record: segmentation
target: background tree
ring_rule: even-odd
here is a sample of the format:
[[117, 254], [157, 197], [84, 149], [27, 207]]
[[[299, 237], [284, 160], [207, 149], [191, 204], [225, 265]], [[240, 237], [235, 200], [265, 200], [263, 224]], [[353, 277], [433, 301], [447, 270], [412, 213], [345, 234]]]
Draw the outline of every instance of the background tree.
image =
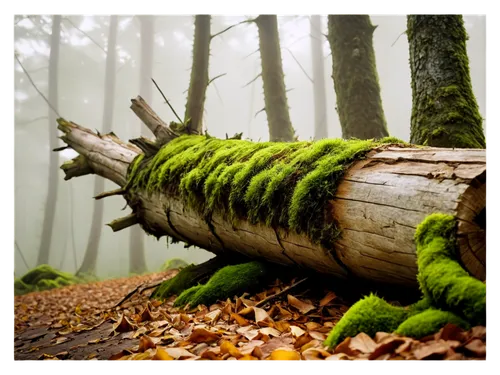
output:
[[407, 19], [407, 30], [410, 52], [410, 66], [412, 81], [411, 85], [413, 102], [412, 107], [410, 143], [420, 144], [438, 147], [485, 148], [486, 144], [482, 126], [482, 120], [472, 88], [469, 67], [469, 61], [466, 48], [467, 35], [461, 15], [429, 15], [421, 16], [409, 15]]
[[[116, 53], [118, 16], [110, 16], [109, 33], [104, 81], [104, 98], [103, 107], [102, 130], [105, 134], [112, 131], [113, 118], [115, 95], [116, 69]], [[94, 274], [96, 266], [103, 222], [104, 203], [103, 200], [94, 200], [94, 210], [91, 221], [91, 228], [89, 233], [87, 245], [84, 257], [77, 274]], [[104, 180], [95, 175], [94, 188], [94, 197], [104, 191]]]
[[58, 153], [51, 151], [58, 146], [58, 132], [53, 125], [56, 121], [58, 102], [58, 85], [59, 63], [60, 36], [61, 32], [61, 15], [54, 15], [50, 40], [49, 73], [48, 83], [49, 81], [48, 100], [52, 107], [49, 110], [48, 118], [49, 136], [49, 162], [48, 185], [48, 190], [45, 207], [41, 240], [38, 254], [37, 265], [49, 263], [49, 258], [51, 245], [53, 225], [56, 209], [58, 186], [59, 160]]
[[317, 15], [311, 15], [310, 20], [311, 56], [312, 57], [313, 79], [314, 120], [314, 139], [319, 139], [328, 138], [326, 100], [324, 59], [323, 52], [323, 38], [321, 16]]
[[376, 67], [375, 53], [373, 47], [373, 33], [377, 27], [372, 25], [369, 15], [328, 15], [328, 39], [331, 46], [333, 67], [332, 73], [337, 100], [337, 109], [342, 130], [342, 137], [347, 139], [353, 137], [361, 139], [381, 138], [388, 136], [388, 132], [381, 98], [380, 87]]
[[265, 109], [267, 117], [269, 130], [269, 137], [270, 141], [280, 141], [289, 142], [294, 140], [295, 136], [294, 130], [291, 124], [284, 80], [277, 19], [276, 15], [259, 15], [255, 20], [258, 29], [262, 71], [261, 75], [263, 80]]

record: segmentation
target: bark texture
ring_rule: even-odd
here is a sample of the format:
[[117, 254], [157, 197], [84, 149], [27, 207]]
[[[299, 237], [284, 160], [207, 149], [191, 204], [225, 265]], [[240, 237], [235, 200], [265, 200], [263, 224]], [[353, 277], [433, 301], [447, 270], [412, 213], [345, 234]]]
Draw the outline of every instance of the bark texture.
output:
[[482, 120], [472, 88], [466, 45], [467, 36], [461, 15], [410, 15], [407, 19], [407, 34], [409, 43], [413, 101], [412, 105], [411, 128], [411, 134], [410, 138], [412, 143], [440, 147], [477, 148], [485, 148], [486, 144], [482, 126]]
[[275, 141], [290, 142], [294, 140], [295, 136], [294, 130], [291, 123], [287, 101], [283, 70], [277, 19], [277, 15], [260, 15], [255, 19], [258, 29], [262, 69], [261, 77], [263, 82], [265, 109], [268, 121], [269, 133], [269, 141]]
[[485, 206], [486, 167], [484, 150], [459, 150], [381, 146], [370, 151], [363, 160], [355, 162], [347, 171], [334, 193], [324, 204], [324, 226], [335, 220], [340, 232], [329, 249], [313, 241], [306, 235], [279, 227], [251, 223], [247, 220], [232, 221], [220, 212], [213, 212], [210, 219], [194, 209], [172, 188], [166, 186], [159, 191], [127, 189], [127, 173], [134, 175], [142, 167], [134, 161], [134, 168], [128, 168], [139, 152], [135, 146], [124, 144], [112, 135], [96, 135], [87, 129], [60, 119], [58, 128], [65, 133], [63, 140], [84, 156], [87, 167], [94, 172], [123, 186], [124, 196], [137, 219], [128, 217], [121, 221], [131, 223], [139, 222], [145, 231], [157, 237], [165, 235], [208, 250], [216, 254], [236, 252], [254, 258], [261, 258], [281, 264], [301, 266], [323, 273], [344, 277], [355, 276], [377, 281], [416, 286], [416, 253], [413, 238], [417, 225], [429, 214], [439, 212], [454, 215], [458, 221], [459, 258], [469, 272], [480, 279], [485, 280]]
[[185, 114], [185, 122], [190, 121], [189, 130], [193, 131], [200, 134], [202, 133], [204, 106], [206, 95], [206, 91], [209, 81], [209, 59], [211, 35], [210, 33], [211, 15], [197, 15], [195, 18], [195, 29], [193, 49], [193, 60]]
[[314, 140], [328, 138], [327, 119], [326, 97], [325, 82], [324, 78], [325, 72], [323, 50], [323, 38], [321, 16], [317, 15], [312, 15], [310, 21], [311, 45], [311, 49], [313, 77], [313, 90], [314, 112]]
[[[49, 157], [48, 190], [44, 214], [42, 233], [37, 262], [37, 265], [48, 264], [52, 239], [52, 232], [56, 208], [58, 188], [58, 170], [59, 158], [57, 153], [51, 151], [58, 146], [58, 137], [56, 129], [53, 126], [56, 120], [56, 116], [55, 111], [49, 108], [48, 121], [49, 119], [49, 148], [50, 152]], [[58, 107], [58, 73], [61, 26], [61, 15], [53, 15], [52, 33], [50, 40], [49, 71], [49, 87], [48, 100], [56, 111]]]
[[373, 33], [377, 27], [372, 25], [369, 15], [328, 15], [328, 38], [332, 53], [333, 71], [332, 75], [337, 101], [337, 110], [342, 130], [342, 137], [346, 139], [353, 138], [363, 139], [380, 138], [388, 136], [387, 126], [381, 100], [380, 87], [376, 66], [375, 52], [373, 46]]
[[[115, 92], [116, 72], [116, 54], [117, 34], [118, 16], [110, 16], [110, 21], [106, 62], [104, 92], [102, 131], [108, 133], [112, 131]], [[104, 201], [100, 200], [94, 200], [94, 210], [91, 222], [91, 227], [87, 243], [87, 246], [83, 260], [77, 274], [83, 274], [85, 273], [94, 274], [96, 266], [103, 222]], [[94, 197], [104, 190], [104, 180], [96, 175], [94, 185]]]

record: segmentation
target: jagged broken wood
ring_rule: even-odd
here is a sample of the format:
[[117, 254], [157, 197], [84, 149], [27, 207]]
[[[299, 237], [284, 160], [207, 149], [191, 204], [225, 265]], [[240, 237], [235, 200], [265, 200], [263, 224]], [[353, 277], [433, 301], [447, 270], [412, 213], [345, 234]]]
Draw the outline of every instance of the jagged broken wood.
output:
[[[135, 219], [148, 232], [158, 237], [168, 235], [218, 254], [230, 251], [282, 264], [291, 264], [342, 277], [356, 276], [378, 281], [415, 286], [417, 272], [415, 246], [413, 239], [416, 226], [428, 215], [434, 212], [453, 214], [458, 220], [458, 242], [461, 262], [470, 273], [481, 280], [485, 280], [486, 260], [485, 238], [486, 176], [485, 150], [472, 149], [407, 148], [385, 146], [374, 149], [348, 169], [331, 200], [327, 220], [335, 220], [342, 233], [329, 250], [311, 241], [307, 236], [242, 220], [234, 224], [214, 212], [209, 224], [202, 215], [192, 209], [178, 196], [157, 192], [136, 191], [126, 193], [124, 197], [133, 209]], [[59, 119], [59, 129], [65, 133], [62, 139], [84, 157], [91, 172], [113, 181], [123, 188], [127, 183], [127, 171], [130, 164], [140, 152], [139, 148], [122, 142], [113, 135], [98, 135], [76, 124]], [[68, 178], [84, 175], [72, 173]]]
[[112, 221], [112, 222], [106, 225], [110, 226], [112, 228], [113, 232], [116, 232], [124, 229], [139, 223], [137, 215], [134, 213], [131, 214], [126, 216]]

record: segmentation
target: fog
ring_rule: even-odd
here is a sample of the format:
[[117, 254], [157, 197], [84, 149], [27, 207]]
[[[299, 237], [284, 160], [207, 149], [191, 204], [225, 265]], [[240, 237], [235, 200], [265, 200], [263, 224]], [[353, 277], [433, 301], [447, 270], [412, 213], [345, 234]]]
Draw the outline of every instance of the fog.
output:
[[[27, 271], [21, 253], [29, 267], [35, 267], [40, 244], [48, 186], [49, 156], [49, 128], [58, 126], [48, 121], [48, 104], [35, 89], [17, 61], [15, 67], [15, 206], [15, 273], [18, 278]], [[269, 136], [264, 105], [262, 82], [259, 77], [248, 85], [260, 72], [257, 26], [250, 24], [241, 24], [214, 38], [211, 43], [210, 77], [221, 76], [208, 86], [205, 106], [204, 127], [211, 135], [223, 138], [243, 131], [243, 137], [257, 141], [267, 141]], [[104, 100], [104, 79], [109, 21], [108, 16], [63, 16], [58, 73], [58, 112], [63, 118], [101, 132]], [[374, 45], [384, 110], [390, 134], [408, 142], [410, 133], [411, 95], [408, 42], [405, 33], [407, 16], [371, 16], [372, 23], [378, 26], [374, 34]], [[52, 233], [49, 262], [53, 267], [74, 273], [81, 264], [86, 249], [93, 212], [94, 179], [99, 177], [91, 175], [64, 181], [64, 173], [59, 169], [56, 212]], [[313, 99], [310, 21], [308, 16], [278, 17], [286, 86], [292, 124], [300, 140], [312, 139], [314, 134], [314, 106]], [[152, 76], [179, 115], [184, 113], [191, 64], [194, 27], [192, 16], [156, 16]], [[140, 121], [130, 109], [130, 100], [139, 94], [140, 45], [140, 23], [136, 16], [119, 16], [118, 21], [116, 84], [112, 130], [122, 141], [138, 137], [141, 131]], [[48, 70], [52, 16], [15, 16], [15, 51], [39, 90], [47, 96], [48, 88]], [[122, 276], [129, 274], [129, 228], [116, 233], [103, 224], [96, 270], [96, 275], [103, 278]], [[483, 118], [486, 112], [485, 81], [485, 16], [463, 16], [469, 39], [467, 44], [473, 89]], [[165, 260], [178, 257], [190, 262], [198, 263], [213, 257], [211, 253], [195, 248], [185, 249], [183, 244], [167, 244], [164, 236], [158, 241], [153, 237], [145, 235], [145, 253], [148, 271], [156, 271]], [[323, 36], [328, 135], [331, 139], [342, 135], [335, 107], [335, 93], [331, 76], [332, 64], [329, 44]], [[104, 224], [130, 212], [123, 198], [114, 196], [104, 199]], [[166, 123], [177, 120], [155, 87], [151, 106]], [[212, 35], [247, 18], [214, 16], [212, 20]], [[77, 155], [73, 150], [59, 152], [60, 164]], [[106, 180], [105, 190], [115, 189], [116, 185]], [[322, 19], [323, 35], [327, 32], [326, 15]]]

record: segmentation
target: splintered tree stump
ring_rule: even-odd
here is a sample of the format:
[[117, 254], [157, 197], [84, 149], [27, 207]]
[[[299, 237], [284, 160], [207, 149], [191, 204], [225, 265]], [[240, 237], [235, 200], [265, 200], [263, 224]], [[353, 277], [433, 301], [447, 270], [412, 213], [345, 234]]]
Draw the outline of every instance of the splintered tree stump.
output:
[[[417, 286], [416, 248], [414, 241], [415, 230], [428, 214], [439, 212], [456, 216], [458, 223], [458, 256], [465, 268], [474, 276], [482, 280], [486, 278], [486, 150], [473, 149], [411, 148], [386, 145], [371, 150], [364, 159], [356, 162], [348, 169], [328, 204], [325, 222], [335, 221], [341, 232], [329, 249], [313, 242], [307, 235], [241, 220], [234, 223], [214, 212], [209, 221], [201, 214], [188, 206], [179, 195], [164, 192], [128, 191], [124, 195], [140, 225], [149, 233], [159, 237], [166, 235], [217, 254], [233, 252], [282, 264], [301, 266], [323, 273], [345, 278], [355, 276], [374, 281], [412, 286]], [[89, 173], [94, 173], [111, 180], [126, 190], [128, 167], [141, 150], [133, 145], [123, 143], [113, 135], [98, 135], [83, 127], [60, 119], [58, 128], [65, 133], [62, 139], [86, 159], [86, 164], [81, 173], [71, 173], [68, 178]], [[148, 127], [158, 130], [154, 122]]]

